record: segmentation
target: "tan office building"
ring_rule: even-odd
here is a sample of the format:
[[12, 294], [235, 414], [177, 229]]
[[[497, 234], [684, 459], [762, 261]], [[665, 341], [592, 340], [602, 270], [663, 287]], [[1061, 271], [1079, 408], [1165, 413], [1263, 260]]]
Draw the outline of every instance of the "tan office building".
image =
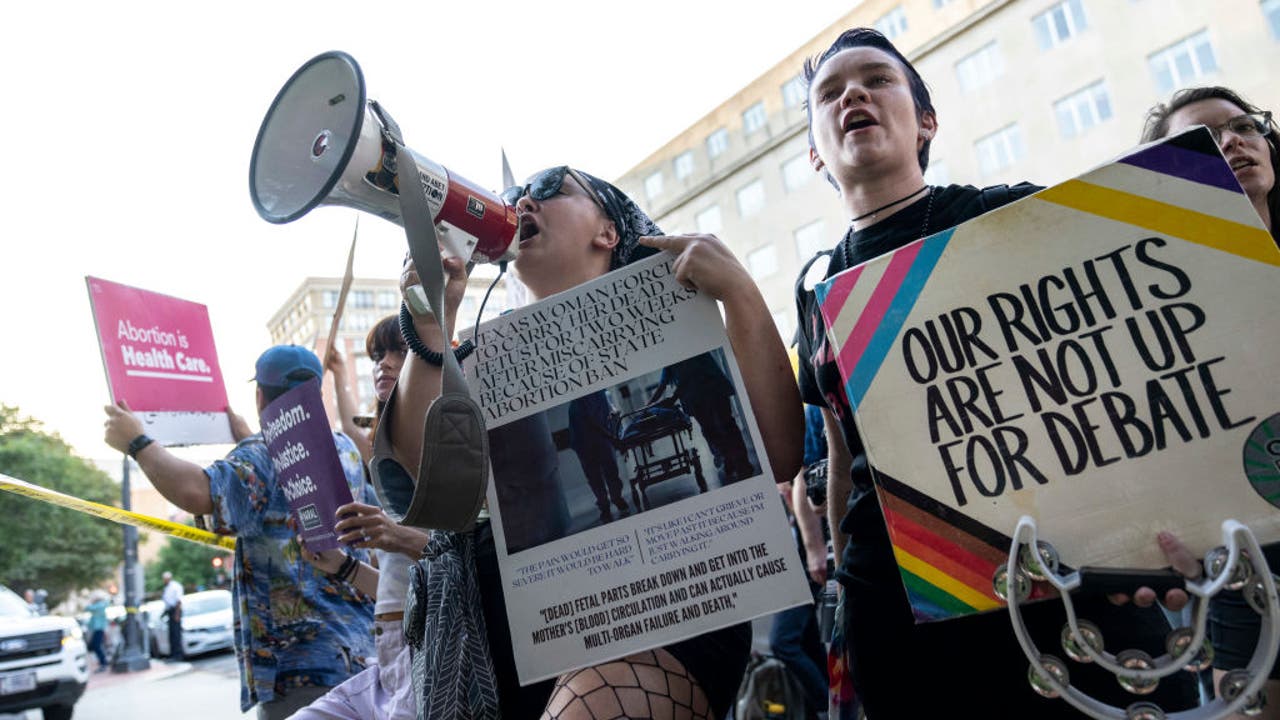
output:
[[640, 202], [667, 232], [710, 232], [725, 240], [755, 277], [785, 338], [794, 333], [793, 283], [804, 260], [839, 240], [847, 225], [833, 188], [813, 172], [808, 161], [802, 61], [824, 50], [847, 27], [868, 26], [882, 30], [916, 66], [930, 87], [939, 118], [939, 133], [932, 145], [928, 182], [987, 185], [1028, 180], [1045, 185], [1065, 180], [1137, 144], [1146, 110], [1179, 87], [1213, 84], [1229, 85], [1259, 106], [1280, 110], [1280, 90], [1274, 72], [1280, 61], [1280, 0], [866, 0], [625, 174], [617, 184]]
[[[368, 333], [383, 317], [399, 313], [401, 298], [398, 279], [353, 278], [337, 333], [338, 347], [348, 360], [346, 384], [355, 388], [357, 402], [361, 410], [371, 412], [376, 404], [372, 378], [373, 364], [365, 352], [365, 340]], [[319, 354], [325, 352], [328, 334], [341, 289], [342, 279], [335, 277], [307, 277], [272, 316], [267, 326], [273, 344], [291, 343], [309, 347]], [[458, 310], [458, 321], [466, 335], [470, 335], [470, 326], [475, 322], [481, 299], [493, 278], [492, 273], [479, 273], [469, 278], [467, 291]], [[485, 308], [484, 320], [494, 317], [506, 307], [506, 281], [500, 281]], [[332, 381], [325, 380], [323, 387], [326, 410], [336, 426], [337, 415]]]

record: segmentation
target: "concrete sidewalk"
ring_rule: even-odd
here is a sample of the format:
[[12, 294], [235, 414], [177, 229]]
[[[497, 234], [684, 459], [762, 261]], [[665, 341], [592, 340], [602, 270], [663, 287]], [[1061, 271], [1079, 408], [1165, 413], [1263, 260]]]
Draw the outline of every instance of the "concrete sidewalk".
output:
[[[239, 709], [239, 683], [236, 674], [228, 674], [222, 664], [177, 662], [171, 663], [153, 660], [149, 670], [127, 674], [101, 673], [92, 675], [87, 690], [75, 708], [75, 720], [113, 720], [123, 718], [178, 720], [212, 720], [226, 718], [255, 718], [257, 712], [241, 713]], [[230, 665], [234, 671], [234, 656]]]
[[[242, 714], [239, 709], [239, 689], [238, 670], [233, 654], [228, 653], [187, 662], [168, 662], [153, 659], [147, 671], [119, 674], [108, 672], [91, 674], [86, 692], [75, 706], [74, 720], [118, 720], [127, 719], [150, 720], [221, 720], [225, 718], [256, 718], [256, 710]], [[20, 715], [0, 714], [0, 720], [43, 720], [39, 710], [32, 710]]]

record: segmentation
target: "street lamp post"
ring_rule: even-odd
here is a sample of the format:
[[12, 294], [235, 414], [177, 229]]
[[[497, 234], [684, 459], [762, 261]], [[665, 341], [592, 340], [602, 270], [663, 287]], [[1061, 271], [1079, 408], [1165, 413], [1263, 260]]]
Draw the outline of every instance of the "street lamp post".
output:
[[[112, 663], [112, 672], [117, 673], [145, 670], [150, 668], [149, 657], [142, 646], [142, 633], [138, 616], [138, 608], [141, 597], [140, 578], [137, 560], [137, 528], [131, 525], [124, 525], [124, 559], [123, 582], [126, 612], [122, 633], [124, 647]], [[123, 460], [122, 483], [122, 509], [131, 511], [130, 469], [131, 461], [127, 454]]]

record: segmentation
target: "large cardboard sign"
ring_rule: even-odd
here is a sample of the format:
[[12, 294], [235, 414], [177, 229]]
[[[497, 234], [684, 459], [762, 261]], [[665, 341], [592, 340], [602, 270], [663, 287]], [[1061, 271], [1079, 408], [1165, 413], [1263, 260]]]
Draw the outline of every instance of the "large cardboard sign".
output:
[[488, 495], [519, 680], [526, 684], [812, 601], [741, 377], [715, 301], [680, 286], [671, 274], [672, 255], [663, 253], [479, 326], [477, 351], [465, 364], [472, 392], [484, 412], [489, 431], [492, 477]]
[[1007, 559], [1012, 531], [1023, 514], [1036, 518], [1040, 538], [1053, 544], [1067, 566], [1161, 567], [1167, 564], [1154, 541], [1158, 530], [1173, 530], [1198, 554], [1222, 543], [1220, 523], [1230, 517], [1249, 525], [1262, 542], [1280, 540], [1280, 386], [1274, 375], [1280, 345], [1280, 254], [1206, 130], [1199, 129], [1147, 147], [1065, 183], [841, 273], [817, 288], [819, 302], [866, 448], [902, 577], [919, 620], [936, 620], [997, 608], [991, 574]]
[[206, 306], [200, 304], [88, 276], [86, 281], [113, 403], [123, 399], [142, 420], [148, 433], [166, 446], [228, 443], [233, 442], [226, 410], [228, 404]]
[[330, 424], [325, 412], [319, 378], [302, 383], [286, 392], [266, 406], [260, 413], [260, 425], [280, 485], [286, 496], [296, 524], [296, 531], [308, 550], [317, 552], [339, 548], [335, 528], [337, 508], [352, 501], [351, 491], [339, 457]]

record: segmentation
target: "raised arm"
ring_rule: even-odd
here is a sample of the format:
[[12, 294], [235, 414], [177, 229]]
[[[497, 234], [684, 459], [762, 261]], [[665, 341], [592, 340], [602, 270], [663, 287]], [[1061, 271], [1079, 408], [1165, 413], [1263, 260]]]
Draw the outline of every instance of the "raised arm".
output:
[[[153, 442], [137, 452], [135, 458], [139, 466], [158, 492], [177, 507], [195, 515], [210, 514], [213, 510], [209, 479], [200, 465], [179, 458], [157, 443]], [[109, 446], [122, 453], [127, 451], [131, 441], [144, 433], [143, 425], [129, 409], [126, 403], [122, 401], [115, 405], [104, 406], [107, 417], [105, 424], [105, 440]]]
[[[394, 390], [394, 402], [389, 405], [379, 423], [387, 424], [396, 459], [411, 473], [416, 473], [421, 460], [423, 443], [423, 427], [428, 409], [441, 392], [442, 368], [428, 363], [410, 349]], [[444, 269], [446, 277], [445, 302], [448, 326], [454, 329], [458, 307], [466, 288], [466, 271], [463, 262], [456, 258], [444, 258]], [[441, 353], [451, 348], [448, 339], [442, 337], [436, 320], [432, 315], [416, 316], [412, 317], [417, 334], [427, 348]], [[402, 272], [400, 285], [403, 294], [411, 286], [421, 284], [411, 258], [406, 257]]]
[[785, 347], [762, 295], [746, 270], [723, 242], [711, 235], [685, 235], [640, 238], [641, 244], [679, 254], [673, 266], [677, 281], [706, 293], [724, 305], [726, 327], [770, 461], [775, 479], [794, 477], [801, 464], [804, 427], [803, 411], [799, 394]]
[[325, 357], [325, 368], [333, 373], [335, 397], [342, 432], [352, 439], [363, 461], [367, 463], [372, 459], [372, 443], [367, 430], [356, 425], [354, 418], [358, 411], [358, 404], [353, 387], [351, 386], [345, 358], [333, 343], [332, 338]]

